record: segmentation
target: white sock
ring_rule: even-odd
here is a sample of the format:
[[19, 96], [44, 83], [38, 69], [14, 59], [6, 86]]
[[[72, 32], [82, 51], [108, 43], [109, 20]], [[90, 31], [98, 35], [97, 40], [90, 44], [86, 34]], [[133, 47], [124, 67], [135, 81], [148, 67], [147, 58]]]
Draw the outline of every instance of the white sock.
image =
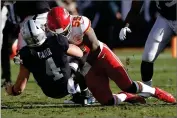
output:
[[143, 83], [139, 81], [135, 82], [135, 83], [137, 87], [137, 91], [139, 91], [139, 93], [143, 93], [151, 95], [154, 95], [155, 93], [155, 88], [154, 88]]
[[127, 95], [123, 93], [119, 93], [121, 94], [113, 94], [114, 100], [114, 104], [116, 105], [121, 103], [125, 101], [127, 97]]
[[143, 83], [149, 86], [152, 86], [152, 78], [150, 81], [146, 81], [145, 83], [143, 80]]

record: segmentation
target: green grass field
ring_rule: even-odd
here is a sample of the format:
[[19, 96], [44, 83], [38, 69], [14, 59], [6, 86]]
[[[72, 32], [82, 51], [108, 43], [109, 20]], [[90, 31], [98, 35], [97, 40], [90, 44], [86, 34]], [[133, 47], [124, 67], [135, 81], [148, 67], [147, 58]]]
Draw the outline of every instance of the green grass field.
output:
[[[150, 117], [177, 117], [176, 104], [168, 104], [153, 98], [148, 99], [146, 104], [135, 104], [123, 103], [117, 106], [108, 106], [110, 107], [101, 106], [98, 104], [90, 106], [82, 107], [78, 105], [64, 105], [62, 102], [70, 97], [66, 97], [62, 99], [55, 99], [49, 98], [44, 95], [40, 89], [36, 84], [32, 76], [31, 77], [24, 92], [20, 95], [15, 97], [9, 96], [5, 93], [4, 88], [1, 91], [1, 114], [2, 118], [49, 118], [68, 117], [72, 118], [75, 117], [79, 118], [84, 117], [96, 117], [94, 118], [101, 117], [131, 117], [129, 118], [136, 117], [134, 118], [143, 117], [143, 118]], [[177, 98], [177, 90], [176, 92], [177, 85], [176, 76], [177, 70], [176, 63], [176, 59], [172, 58], [170, 50], [165, 50], [158, 58], [156, 61], [154, 70], [155, 72], [153, 78], [153, 85], [161, 88], [171, 93]], [[140, 71], [141, 55], [143, 50], [137, 50], [132, 49], [128, 50], [116, 50], [115, 53], [119, 56], [121, 60], [124, 64], [133, 80], [140, 80]], [[18, 73], [18, 66], [12, 63], [12, 73], [13, 83]], [[113, 91], [117, 93], [119, 90], [111, 80], [111, 87]]]

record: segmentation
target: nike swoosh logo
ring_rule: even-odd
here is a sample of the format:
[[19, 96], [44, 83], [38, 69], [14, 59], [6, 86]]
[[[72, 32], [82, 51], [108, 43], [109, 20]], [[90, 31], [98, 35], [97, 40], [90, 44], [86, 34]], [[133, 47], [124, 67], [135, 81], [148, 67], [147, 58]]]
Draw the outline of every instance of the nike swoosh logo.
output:
[[106, 54], [103, 54], [102, 58], [104, 58]]

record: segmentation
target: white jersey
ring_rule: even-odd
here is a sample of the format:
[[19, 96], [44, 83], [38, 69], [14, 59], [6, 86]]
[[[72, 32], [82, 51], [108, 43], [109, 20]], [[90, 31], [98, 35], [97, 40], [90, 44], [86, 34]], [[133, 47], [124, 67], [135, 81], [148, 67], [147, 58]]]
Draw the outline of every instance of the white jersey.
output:
[[91, 24], [90, 20], [86, 17], [84, 16], [71, 16], [71, 22], [72, 26], [71, 35], [69, 39], [69, 42], [74, 44], [77, 45], [81, 45], [83, 41], [83, 37], [86, 31], [87, 31]]
[[[83, 43], [83, 38], [85, 34], [86, 30], [87, 32], [90, 26], [91, 26], [91, 22], [87, 17], [83, 16], [71, 16], [71, 25], [72, 23], [71, 35], [69, 39], [68, 39], [70, 43], [74, 44], [80, 47], [83, 52], [89, 52], [90, 48], [89, 50], [88, 46]], [[103, 43], [100, 41], [99, 41], [101, 52], [103, 48]]]

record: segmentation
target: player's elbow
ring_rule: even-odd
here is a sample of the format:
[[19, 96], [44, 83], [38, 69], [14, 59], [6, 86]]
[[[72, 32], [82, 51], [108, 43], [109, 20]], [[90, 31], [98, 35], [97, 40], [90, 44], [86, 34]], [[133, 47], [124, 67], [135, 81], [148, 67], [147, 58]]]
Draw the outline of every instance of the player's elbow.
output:
[[82, 50], [79, 49], [76, 55], [76, 56], [81, 58], [82, 56], [83, 58], [83, 54]]

